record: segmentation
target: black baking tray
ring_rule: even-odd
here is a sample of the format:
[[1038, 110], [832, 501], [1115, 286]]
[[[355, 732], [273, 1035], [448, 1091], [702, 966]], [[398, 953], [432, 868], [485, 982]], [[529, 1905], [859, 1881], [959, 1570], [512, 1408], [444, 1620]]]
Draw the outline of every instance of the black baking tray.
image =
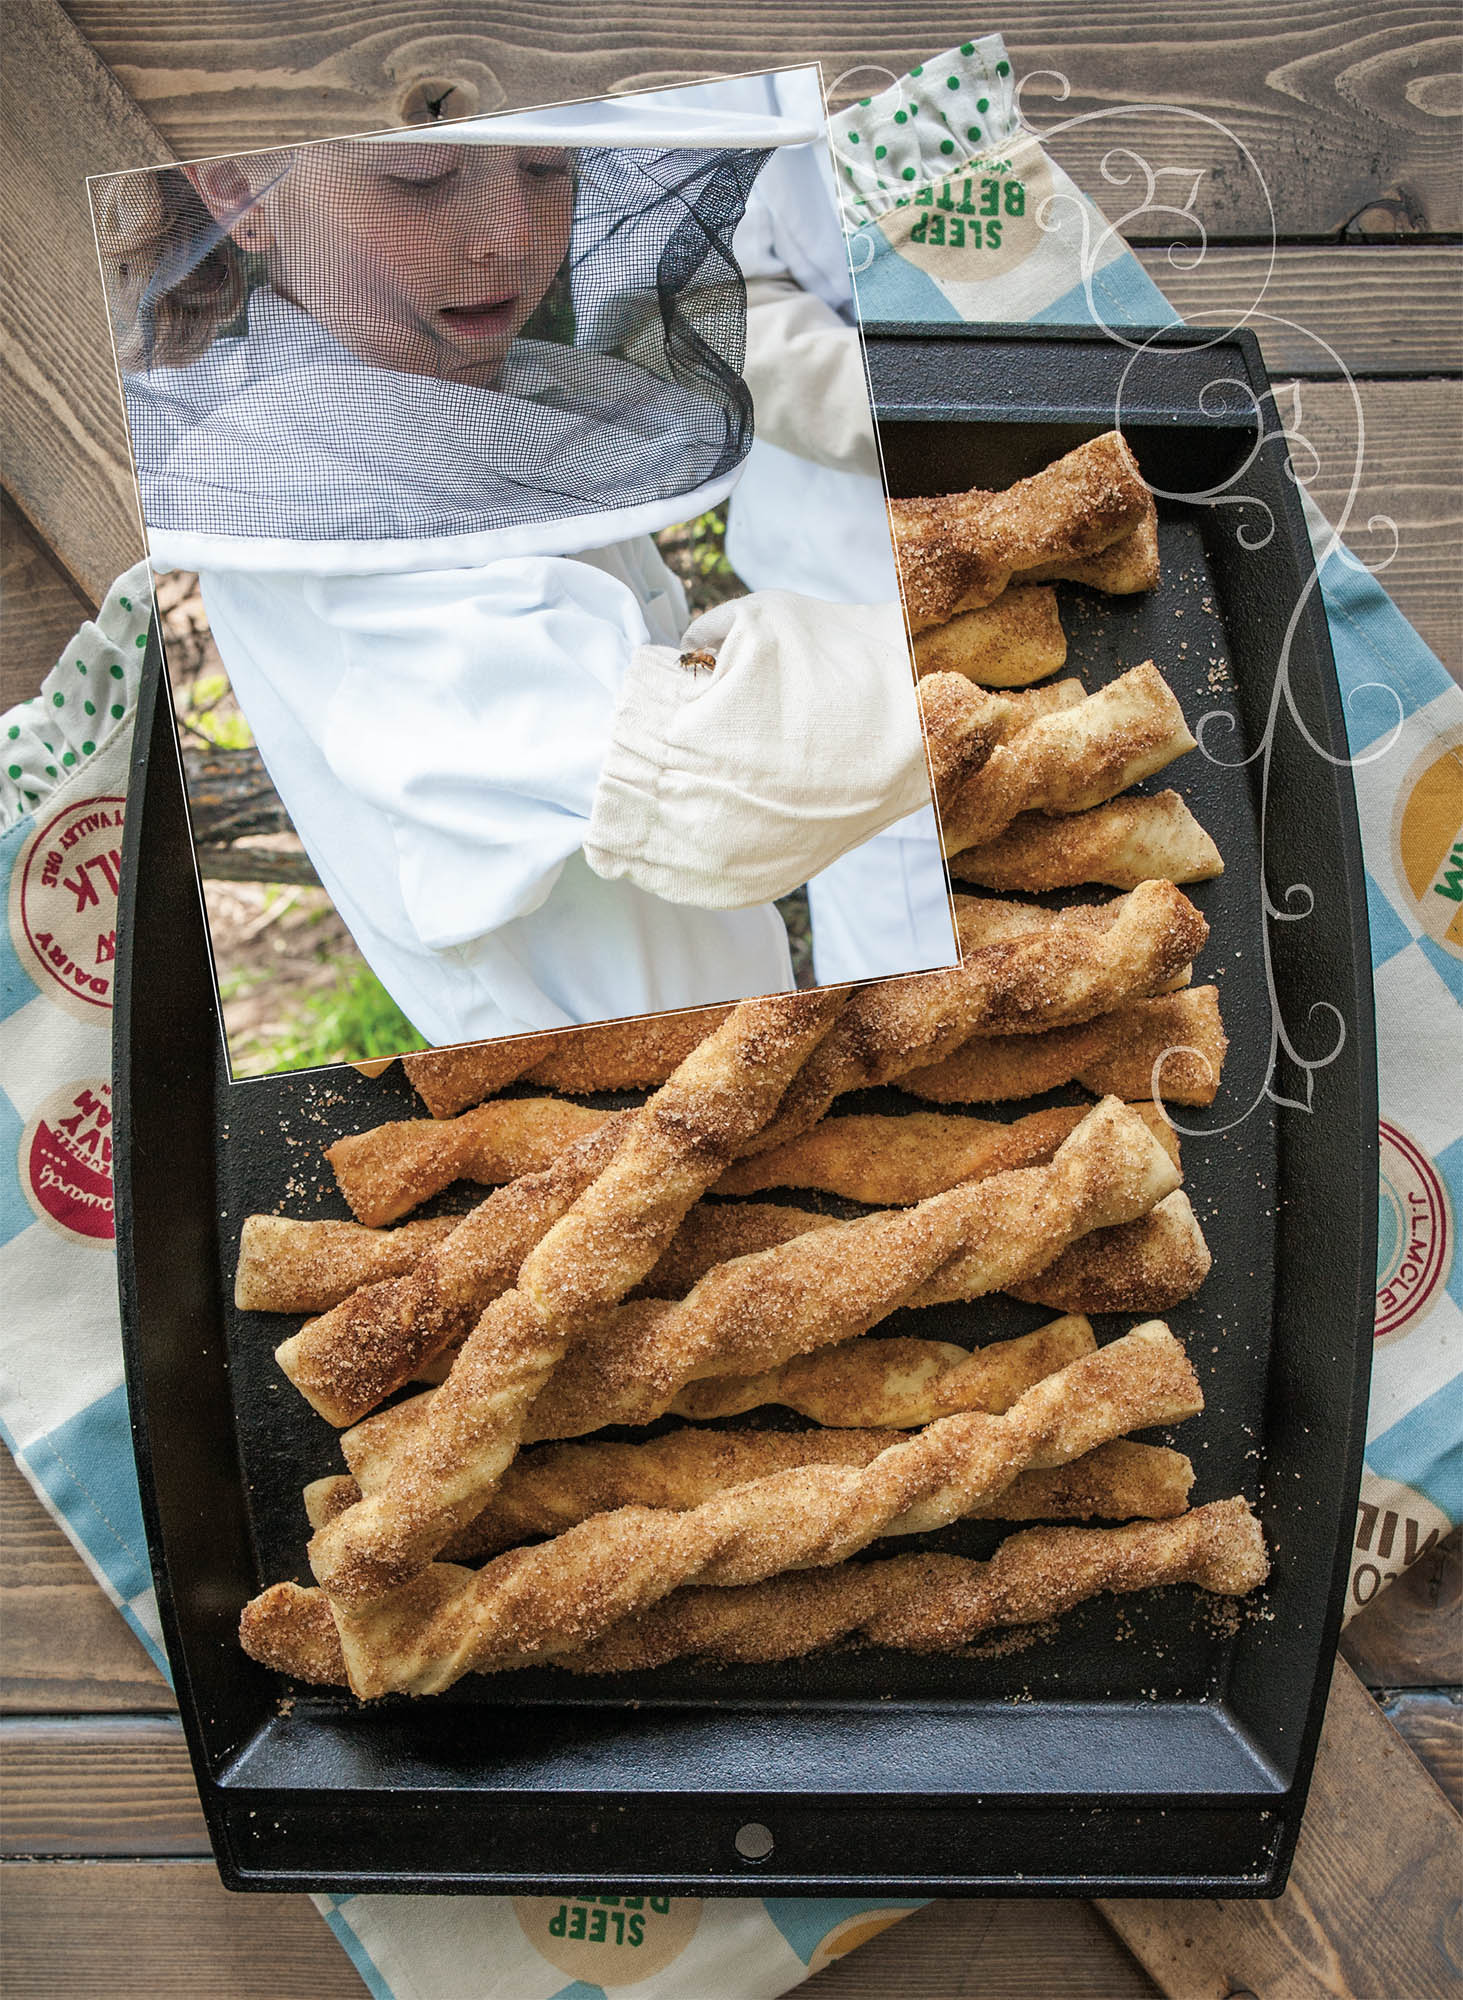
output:
[[[1201, 1373], [1208, 1407], [1176, 1437], [1198, 1467], [1196, 1502], [1242, 1491], [1258, 1505], [1275, 1565], [1267, 1591], [1235, 1617], [1181, 1588], [1088, 1604], [1027, 1646], [948, 1657], [847, 1649], [772, 1668], [692, 1667], [587, 1682], [551, 1669], [465, 1680], [443, 1698], [359, 1706], [342, 1694], [285, 1685], [238, 1650], [238, 1609], [266, 1581], [305, 1575], [300, 1485], [338, 1464], [332, 1435], [278, 1375], [270, 1355], [288, 1322], [234, 1313], [230, 1284], [239, 1225], [250, 1208], [343, 1215], [318, 1158], [329, 1138], [412, 1109], [399, 1070], [372, 1084], [346, 1070], [229, 1084], [191, 855], [185, 801], [156, 640], [149, 651], [129, 797], [116, 1020], [119, 1258], [129, 1395], [151, 1557], [187, 1740], [222, 1880], [234, 1889], [471, 1891], [585, 1887], [611, 1892], [896, 1894], [1277, 1894], [1284, 1882], [1304, 1802], [1339, 1623], [1363, 1436], [1374, 1284], [1376, 1095], [1365, 893], [1339, 697], [1304, 524], [1257, 346], [1249, 334], [1153, 333], [1142, 355], [1088, 329], [866, 328], [888, 478], [896, 495], [1008, 483], [1121, 419], [1147, 478], [1160, 499], [1164, 583], [1151, 597], [1110, 600], [1064, 591], [1072, 669], [1094, 684], [1152, 654], [1192, 720], [1214, 710], [1207, 745], [1153, 782], [1180, 788], [1226, 853], [1227, 873], [1192, 890], [1214, 928], [1195, 977], [1218, 980], [1232, 1049], [1219, 1102], [1184, 1117], [1186, 1181], [1216, 1257], [1201, 1293], [1169, 1316]], [[974, 1344], [1040, 1323], [1042, 1309], [992, 1301], [917, 1315], [918, 1332]], [[961, 1523], [924, 1544], [984, 1555], [1000, 1530]], [[744, 1860], [734, 1838], [749, 1820], [772, 1831], [770, 1855]]]

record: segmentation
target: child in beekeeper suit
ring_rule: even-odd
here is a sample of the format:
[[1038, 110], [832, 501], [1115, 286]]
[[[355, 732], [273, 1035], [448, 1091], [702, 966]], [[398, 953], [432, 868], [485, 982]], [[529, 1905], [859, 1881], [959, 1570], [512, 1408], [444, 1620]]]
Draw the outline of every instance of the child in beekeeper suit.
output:
[[[197, 570], [213, 635], [264, 761], [312, 862], [366, 959], [419, 1031], [436, 1045], [769, 992], [792, 984], [785, 929], [771, 901], [929, 798], [901, 618], [894, 600], [851, 608], [769, 590], [687, 622], [684, 597], [649, 536], [717, 504], [734, 486], [751, 439], [751, 402], [739, 373], [743, 290], [728, 243], [767, 148], [809, 132], [765, 116], [650, 109], [622, 100], [248, 156], [103, 184], [99, 222], [153, 566]], [[921, 964], [954, 958], [948, 919], [940, 949]]]

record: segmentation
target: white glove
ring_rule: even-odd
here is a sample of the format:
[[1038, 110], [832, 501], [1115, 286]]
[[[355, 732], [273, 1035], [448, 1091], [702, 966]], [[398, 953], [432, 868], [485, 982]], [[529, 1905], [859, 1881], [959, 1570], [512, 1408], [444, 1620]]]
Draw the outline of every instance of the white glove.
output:
[[752, 392], [757, 436], [807, 461], [839, 471], [880, 476], [880, 468], [858, 329], [845, 323], [834, 309], [787, 278], [748, 279], [748, 308], [744, 378]]
[[[828, 603], [782, 591], [764, 591], [715, 608], [688, 626], [680, 650], [646, 645], [636, 649], [616, 705], [609, 752], [596, 787], [584, 852], [590, 868], [607, 880], [622, 876], [663, 900], [706, 908], [742, 908], [786, 895], [855, 846], [930, 801], [929, 780], [904, 622], [899, 605], [858, 606]], [[681, 664], [696, 651], [715, 655], [714, 669]]]

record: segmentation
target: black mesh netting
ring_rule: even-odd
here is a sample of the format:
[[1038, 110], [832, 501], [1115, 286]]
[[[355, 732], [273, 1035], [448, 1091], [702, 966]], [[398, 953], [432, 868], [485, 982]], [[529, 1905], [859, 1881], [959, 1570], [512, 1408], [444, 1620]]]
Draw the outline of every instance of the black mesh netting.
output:
[[115, 177], [94, 183], [96, 221], [148, 528], [290, 542], [419, 540], [529, 526], [688, 496], [734, 470], [752, 443], [751, 401], [741, 378], [746, 298], [730, 241], [766, 152], [472, 145], [349, 140]]

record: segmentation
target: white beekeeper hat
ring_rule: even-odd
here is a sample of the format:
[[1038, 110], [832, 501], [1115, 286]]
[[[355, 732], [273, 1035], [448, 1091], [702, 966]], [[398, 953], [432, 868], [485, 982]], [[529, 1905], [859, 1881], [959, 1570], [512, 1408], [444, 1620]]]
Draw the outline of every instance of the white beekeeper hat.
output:
[[[752, 404], [742, 377], [746, 298], [731, 239], [768, 150], [818, 136], [806, 122], [695, 105], [693, 87], [660, 104], [655, 93], [460, 120], [94, 181], [94, 205], [151, 552], [160, 566], [349, 574], [574, 552], [649, 532], [706, 511], [729, 492], [752, 441]], [[510, 149], [494, 160], [473, 158], [476, 149]]]

